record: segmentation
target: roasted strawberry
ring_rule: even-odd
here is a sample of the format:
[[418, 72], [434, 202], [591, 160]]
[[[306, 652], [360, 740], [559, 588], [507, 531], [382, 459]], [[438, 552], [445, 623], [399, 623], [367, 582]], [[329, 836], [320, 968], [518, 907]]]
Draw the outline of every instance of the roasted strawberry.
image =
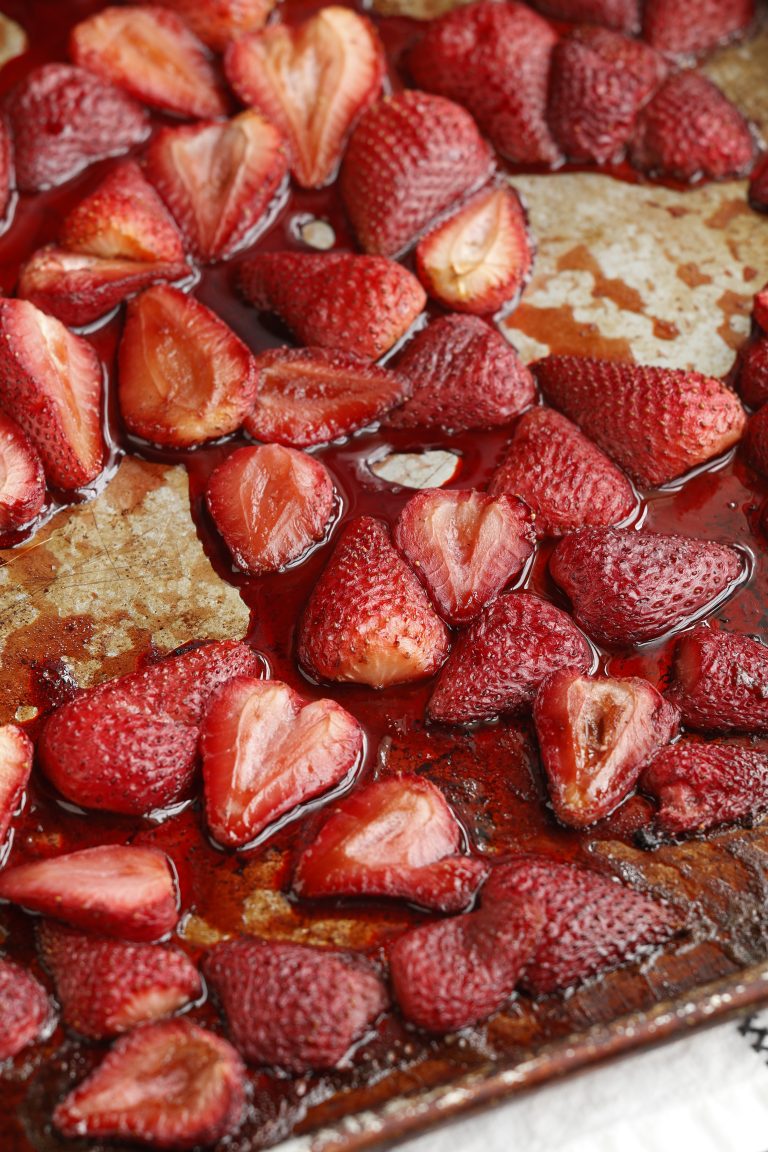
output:
[[148, 944], [134, 944], [103, 937], [88, 935], [51, 921], [44, 921], [38, 929], [38, 943], [40, 954], [54, 981], [63, 1023], [85, 1037], [98, 1040], [129, 1031], [137, 1025], [157, 1020], [173, 1013], [202, 994], [202, 983], [196, 967], [182, 951]]
[[226, 258], [256, 238], [259, 228], [267, 223], [269, 211], [276, 199], [287, 173], [287, 157], [284, 144], [277, 129], [256, 112], [246, 111], [230, 120], [162, 128], [147, 148], [146, 171], [176, 220], [193, 255], [205, 263]]
[[640, 16], [641, 0], [531, 0], [531, 5], [546, 15], [554, 18], [579, 24], [601, 25], [628, 34], [637, 33], [640, 29]]
[[294, 875], [294, 890], [302, 897], [353, 895], [381, 896], [405, 899], [424, 907], [445, 912], [458, 912], [466, 908], [488, 869], [482, 861], [461, 855], [461, 831], [442, 793], [424, 777], [404, 776], [379, 780], [347, 796], [335, 805], [314, 841], [300, 855]]
[[755, 0], [644, 0], [643, 13], [643, 36], [659, 51], [674, 56], [687, 56], [704, 54], [745, 31], [755, 18]]
[[558, 668], [571, 668], [579, 672], [587, 672], [592, 662], [592, 654], [586, 639], [562, 610], [532, 594], [524, 592], [506, 594], [493, 601], [473, 623], [459, 635], [441, 673], [427, 709], [428, 716], [435, 721], [458, 724], [490, 719], [501, 713], [519, 711], [531, 705], [541, 682]]
[[414, 336], [395, 365], [397, 372], [412, 382], [413, 392], [411, 399], [389, 416], [386, 422], [393, 427], [438, 427], [456, 431], [505, 424], [533, 403], [537, 394], [533, 378], [514, 349], [496, 329], [477, 317], [456, 315], [439, 318]]
[[341, 170], [340, 183], [341, 196], [361, 247], [368, 253], [395, 257], [414, 242], [435, 218], [463, 196], [482, 185], [492, 172], [491, 154], [471, 117], [463, 108], [441, 97], [411, 90], [391, 95], [365, 112], [352, 133]]
[[718, 380], [690, 371], [563, 355], [547, 357], [535, 363], [532, 369], [547, 401], [577, 423], [585, 433], [641, 486], [654, 487], [667, 482], [731, 448], [743, 434], [746, 417], [737, 397]]
[[418, 579], [393, 548], [385, 525], [369, 516], [353, 520], [344, 531], [329, 562], [312, 593], [299, 625], [298, 654], [302, 666], [322, 680], [358, 682], [379, 688], [426, 677], [438, 670], [449, 650], [448, 631], [434, 611]]
[[741, 732], [768, 731], [768, 647], [747, 635], [730, 634], [701, 626], [679, 638], [675, 652], [672, 687], [668, 695], [680, 708], [684, 723], [689, 727], [715, 732], [737, 731]]
[[15, 422], [0, 411], [0, 534], [12, 531], [26, 525], [40, 513], [45, 501], [45, 479], [43, 467], [39, 454]]
[[0, 725], [0, 851], [2, 849], [14, 815], [21, 805], [31, 772], [33, 753], [33, 746], [27, 735], [15, 724]]
[[702, 832], [723, 824], [755, 819], [768, 812], [768, 757], [765, 752], [730, 744], [687, 740], [662, 750], [654, 757], [641, 776], [640, 787], [658, 801], [659, 808], [650, 827], [640, 838], [651, 848], [659, 838], [674, 836], [689, 832]]
[[0, 956], [0, 1063], [10, 1059], [42, 1036], [53, 1022], [54, 1015], [51, 1003], [44, 988], [32, 974], [4, 957]]
[[216, 51], [223, 51], [229, 42], [263, 27], [274, 5], [274, 0], [161, 0], [161, 6], [172, 9], [180, 15], [199, 39]]
[[361, 113], [378, 98], [386, 70], [383, 48], [372, 22], [356, 12], [340, 6], [326, 6], [300, 25], [274, 24], [262, 32], [235, 40], [226, 51], [225, 68], [230, 83], [243, 102], [259, 109], [280, 129], [290, 145], [292, 174], [302, 188], [319, 188], [334, 179], [351, 128]]
[[759, 408], [768, 401], [768, 336], [762, 335], [746, 347], [740, 359], [736, 386], [743, 401], [753, 409]]
[[418, 280], [400, 264], [382, 257], [336, 253], [316, 254], [285, 251], [259, 253], [243, 261], [238, 268], [240, 286], [247, 299], [258, 309], [275, 312], [304, 344], [339, 350], [371, 359], [378, 359], [402, 337], [424, 307], [426, 295]]
[[245, 1069], [237, 1052], [226, 1040], [184, 1019], [148, 1024], [119, 1039], [98, 1067], [58, 1105], [53, 1115], [53, 1126], [66, 1136], [115, 1137], [161, 1149], [183, 1150], [211, 1144], [234, 1132], [241, 1123], [245, 1101]]
[[5, 217], [9, 207], [13, 169], [12, 143], [7, 121], [0, 111], [0, 221]]
[[764, 155], [751, 173], [748, 196], [750, 205], [755, 211], [768, 212], [768, 155]]
[[768, 475], [768, 404], [761, 407], [749, 420], [744, 442], [747, 458], [752, 467], [764, 475]]
[[552, 554], [549, 564], [551, 575], [572, 602], [575, 619], [595, 641], [612, 647], [643, 643], [704, 615], [730, 595], [746, 574], [744, 561], [737, 550], [714, 542], [678, 536], [609, 528], [584, 528], [561, 540]]

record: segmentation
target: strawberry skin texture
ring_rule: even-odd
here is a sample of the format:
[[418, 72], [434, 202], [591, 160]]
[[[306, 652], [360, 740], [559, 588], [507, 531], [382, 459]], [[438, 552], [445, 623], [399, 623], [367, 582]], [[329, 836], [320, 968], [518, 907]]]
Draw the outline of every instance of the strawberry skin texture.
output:
[[349, 1062], [348, 1051], [371, 1027], [387, 1006], [388, 999], [384, 983], [372, 968], [355, 956], [292, 943], [243, 937], [217, 944], [205, 957], [204, 973], [221, 1004], [234, 1044], [249, 1063], [281, 1067], [295, 1073], [334, 1068]]
[[685, 726], [712, 732], [755, 732], [768, 731], [768, 647], [746, 635], [728, 634], [701, 626], [681, 636], [676, 645], [672, 687], [667, 696], [680, 707]]
[[462, 197], [486, 182], [492, 171], [492, 155], [468, 111], [439, 96], [409, 89], [386, 98], [364, 112], [352, 133], [341, 170], [340, 189], [342, 200], [360, 245], [366, 253], [395, 257], [411, 245], [434, 219]]
[[0, 848], [2, 848], [11, 825], [13, 817], [21, 805], [31, 772], [33, 755], [33, 746], [28, 736], [15, 724], [0, 725]]
[[587, 356], [549, 356], [533, 364], [533, 372], [546, 400], [579, 425], [583, 431], [642, 487], [657, 487], [731, 448], [742, 436], [747, 418], [737, 397], [718, 380], [690, 371], [599, 360]]
[[161, 0], [161, 6], [173, 10], [179, 14], [197, 37], [215, 51], [223, 52], [229, 42], [249, 33], [256, 31], [262, 27], [274, 6], [274, 0]]
[[748, 193], [749, 204], [755, 211], [768, 212], [768, 156], [764, 155], [756, 165], [751, 175]]
[[586, 673], [592, 662], [592, 654], [587, 641], [564, 611], [532, 594], [523, 592], [506, 594], [497, 598], [457, 638], [427, 707], [427, 714], [432, 721], [459, 724], [491, 719], [501, 713], [517, 713], [531, 705], [542, 680], [558, 668], [567, 667]]
[[758, 409], [768, 401], [768, 337], [762, 334], [743, 351], [741, 356], [736, 386], [743, 401], [753, 409]]
[[45, 989], [30, 973], [4, 957], [0, 956], [0, 1063], [9, 1060], [38, 1039], [46, 1032], [53, 1019], [53, 1009]]
[[11, 188], [13, 176], [13, 151], [11, 138], [6, 117], [0, 113], [0, 219], [4, 218], [7, 212], [10, 200]]
[[652, 846], [655, 837], [672, 837], [691, 832], [703, 832], [720, 825], [759, 818], [768, 810], [768, 757], [763, 752], [734, 745], [687, 740], [660, 751], [645, 769], [640, 781], [641, 789], [658, 800], [659, 808], [651, 825], [649, 842]]
[[373, 360], [383, 355], [401, 338], [424, 308], [427, 296], [416, 277], [401, 265], [383, 257], [333, 253], [319, 254], [286, 252], [259, 253], [243, 261], [238, 268], [240, 288], [247, 299], [258, 309], [276, 313], [303, 344], [338, 350]]
[[748, 462], [756, 470], [764, 475], [768, 475], [768, 405], [763, 405], [754, 415], [750, 417], [744, 442]]
[[641, 0], [533, 0], [532, 6], [545, 15], [561, 20], [579, 24], [600, 25], [630, 35], [640, 31], [640, 12]]
[[30, 523], [40, 512], [44, 505], [46, 492], [44, 471], [40, 456], [15, 422], [0, 412], [0, 471], [3, 477], [0, 487], [0, 533], [12, 531]]
[[709, 541], [678, 536], [609, 528], [584, 528], [561, 540], [550, 557], [549, 568], [553, 579], [571, 600], [575, 619], [594, 640], [609, 647], [645, 643], [714, 608], [746, 575], [742, 557], [735, 549]]
[[643, 36], [659, 51], [672, 56], [688, 56], [708, 53], [721, 44], [745, 32], [755, 19], [755, 0], [645, 0], [643, 12]]

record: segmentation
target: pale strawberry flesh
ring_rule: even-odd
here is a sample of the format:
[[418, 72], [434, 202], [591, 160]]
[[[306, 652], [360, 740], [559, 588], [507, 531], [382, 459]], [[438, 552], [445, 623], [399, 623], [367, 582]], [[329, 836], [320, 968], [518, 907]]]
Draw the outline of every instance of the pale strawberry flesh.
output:
[[0, 533], [10, 532], [29, 524], [42, 510], [46, 498], [45, 478], [42, 461], [37, 451], [14, 421], [0, 411]]
[[659, 806], [644, 840], [650, 847], [655, 847], [659, 838], [706, 831], [724, 824], [758, 819], [768, 811], [768, 757], [763, 751], [733, 744], [686, 740], [663, 750], [654, 757], [641, 776], [640, 785], [643, 791], [655, 798]]
[[711, 732], [768, 732], [768, 647], [749, 636], [727, 633], [701, 626], [680, 637], [675, 648], [672, 684], [668, 696], [679, 706], [685, 726]]
[[11, 1059], [49, 1031], [54, 1019], [53, 1007], [42, 985], [30, 972], [0, 955], [0, 1064]]
[[32, 769], [33, 746], [28, 736], [15, 724], [0, 725], [0, 851], [3, 846], [15, 815], [21, 805]]

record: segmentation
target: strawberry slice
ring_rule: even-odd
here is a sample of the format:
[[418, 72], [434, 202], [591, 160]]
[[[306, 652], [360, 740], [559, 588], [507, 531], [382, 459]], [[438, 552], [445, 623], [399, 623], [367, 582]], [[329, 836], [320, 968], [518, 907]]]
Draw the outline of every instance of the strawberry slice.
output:
[[136, 5], [131, 7], [106, 7], [73, 27], [70, 37], [70, 52], [75, 63], [109, 81], [151, 107], [191, 118], [215, 117], [226, 113], [227, 101], [204, 47], [178, 15], [166, 9], [153, 6]]
[[21, 905], [28, 910], [61, 920], [77, 928], [138, 942], [155, 940], [174, 929], [178, 920], [178, 895], [170, 861], [164, 853], [153, 848], [105, 845], [46, 859], [20, 864], [0, 872], [0, 899]]
[[745, 32], [754, 21], [756, 5], [754, 0], [644, 0], [643, 13], [643, 36], [658, 50], [673, 56], [686, 56], [706, 54], [721, 44]]
[[285, 146], [277, 129], [256, 112], [247, 111], [229, 120], [160, 129], [148, 147], [146, 158], [146, 172], [173, 215], [195, 257], [204, 262], [224, 259], [253, 241], [270, 219], [269, 215], [284, 182], [288, 168]]
[[540, 536], [561, 536], [577, 528], [589, 525], [610, 525], [626, 519], [637, 507], [637, 497], [627, 477], [568, 419], [554, 410], [538, 407], [524, 414], [516, 424], [513, 437], [489, 485], [489, 493], [496, 497], [505, 493], [521, 497], [535, 513], [534, 527]]
[[3, 299], [0, 303], [0, 403], [40, 453], [48, 482], [67, 491], [79, 488], [93, 481], [103, 468], [106, 449], [102, 432], [102, 369], [94, 350], [86, 340], [72, 333], [57, 319], [45, 314], [27, 300]]
[[363, 114], [352, 134], [341, 170], [340, 183], [341, 197], [361, 247], [368, 253], [394, 257], [406, 249], [436, 218], [460, 198], [485, 183], [492, 170], [492, 155], [468, 112], [442, 97], [411, 90], [384, 99]]
[[32, 974], [4, 957], [0, 957], [0, 1063], [10, 1059], [40, 1038], [49, 1030], [54, 1018], [53, 1008], [45, 990]]
[[514, 349], [496, 329], [477, 317], [456, 315], [441, 317], [413, 337], [396, 364], [396, 371], [412, 382], [413, 396], [388, 418], [386, 423], [394, 427], [437, 427], [455, 431], [505, 424], [534, 402], [537, 395], [533, 378]]
[[757, 164], [751, 174], [748, 195], [750, 205], [755, 211], [768, 212], [768, 156], [764, 156]]
[[13, 420], [0, 411], [0, 533], [10, 532], [30, 523], [41, 511], [45, 502], [45, 480], [42, 462], [38, 453]]
[[347, 435], [373, 422], [402, 402], [411, 392], [410, 382], [400, 373], [379, 367], [349, 353], [320, 348], [293, 349], [277, 348], [255, 357], [257, 380], [255, 405], [244, 421], [245, 430], [256, 439], [300, 448], [322, 443]]
[[334, 808], [313, 842], [300, 854], [294, 875], [293, 888], [302, 897], [352, 896], [365, 895], [405, 899], [420, 906], [444, 912], [458, 912], [466, 908], [488, 870], [481, 861], [461, 855], [461, 830], [442, 793], [426, 779], [410, 775], [376, 781], [344, 798]]
[[249, 1063], [281, 1067], [296, 1073], [336, 1067], [351, 1062], [350, 1048], [366, 1034], [387, 1005], [388, 997], [382, 980], [366, 962], [356, 956], [291, 943], [242, 938], [217, 944], [206, 956], [204, 972], [223, 1008], [234, 1043]]
[[433, 609], [419, 581], [392, 546], [386, 526], [368, 516], [351, 520], [311, 595], [299, 625], [298, 654], [301, 664], [312, 674], [323, 680], [356, 682], [379, 688], [424, 678], [433, 674], [442, 664], [449, 649], [449, 633]]
[[213, 642], [170, 656], [139, 671], [107, 681], [85, 691], [53, 712], [44, 726], [38, 746], [40, 764], [48, 779], [71, 801], [84, 807], [137, 815], [169, 806], [188, 793], [194, 771], [200, 721], [209, 697], [218, 686], [237, 675], [260, 675], [262, 659], [242, 642]]
[[118, 397], [122, 418], [131, 433], [158, 445], [182, 449], [230, 434], [239, 428], [253, 403], [257, 385], [256, 363], [249, 349], [213, 311], [179, 289], [164, 284], [150, 288], [129, 304], [119, 351]]
[[145, 944], [133, 944], [107, 938], [87, 935], [52, 921], [43, 921], [38, 930], [38, 945], [42, 959], [53, 978], [64, 1023], [81, 1035], [96, 1040], [114, 1036], [130, 1030], [139, 1024], [158, 1020], [175, 1012], [202, 994], [202, 983], [196, 967], [186, 955], [177, 949]]
[[11, 138], [7, 122], [4, 116], [0, 115], [0, 221], [5, 217], [10, 203], [13, 174], [13, 152]]
[[630, 35], [639, 32], [641, 0], [531, 0], [531, 5], [547, 16], [572, 23], [601, 25]]
[[679, 713], [648, 681], [635, 677], [619, 679], [584, 676], [562, 669], [543, 682], [536, 698], [533, 715], [553, 808], [561, 822], [572, 827], [585, 827], [606, 816], [622, 802], [634, 788], [643, 765], [658, 749], [675, 735], [679, 724]]
[[651, 488], [665, 483], [731, 448], [741, 438], [747, 418], [736, 396], [719, 380], [691, 371], [600, 360], [595, 358], [564, 355], [544, 357], [533, 365], [533, 371], [547, 401], [577, 423], [587, 435], [640, 485]]
[[303, 344], [339, 350], [370, 359], [378, 359], [403, 336], [425, 306], [426, 294], [416, 278], [400, 264], [382, 257], [335, 253], [318, 254], [286, 252], [257, 253], [241, 263], [238, 270], [240, 287], [247, 299], [259, 309], [275, 312]]
[[384, 50], [373, 24], [362, 15], [341, 6], [327, 6], [299, 25], [273, 24], [263, 32], [238, 39], [229, 46], [225, 58], [225, 70], [230, 84], [245, 104], [255, 106], [278, 127], [289, 143], [292, 174], [302, 188], [320, 188], [334, 179], [350, 130], [362, 111], [372, 105], [379, 95], [386, 70]]
[[418, 493], [405, 505], [395, 526], [394, 541], [424, 583], [438, 611], [449, 624], [459, 625], [473, 619], [522, 568], [534, 552], [535, 536], [531, 512], [521, 500], [504, 495], [494, 498], [473, 490], [444, 492], [437, 489]]
[[679, 536], [608, 528], [584, 528], [558, 542], [549, 562], [552, 577], [570, 599], [576, 620], [594, 640], [609, 647], [645, 643], [708, 613], [725, 600], [746, 577], [745, 564], [738, 550], [717, 543]]
[[685, 726], [713, 732], [755, 732], [768, 731], [768, 647], [749, 636], [725, 633], [701, 626], [679, 638], [675, 651], [672, 688], [668, 695], [680, 709]]
[[274, 6], [274, 0], [161, 0], [161, 6], [172, 9], [180, 15], [198, 38], [215, 51], [222, 52], [230, 42], [259, 29], [263, 26]]
[[153, 1148], [181, 1150], [211, 1144], [233, 1133], [241, 1124], [245, 1102], [245, 1069], [235, 1049], [224, 1039], [183, 1019], [146, 1025], [118, 1040], [99, 1066], [59, 1104], [53, 1115], [53, 1126], [67, 1137], [115, 1137], [145, 1144]]
[[736, 386], [743, 401], [753, 409], [759, 408], [768, 401], [768, 337], [762, 334], [741, 353]]
[[13, 817], [21, 806], [32, 769], [33, 745], [27, 735], [14, 724], [0, 725], [0, 848], [2, 848], [10, 828]]
[[460, 634], [438, 680], [427, 709], [430, 719], [445, 723], [464, 723], [491, 719], [501, 713], [521, 711], [532, 704], [539, 686], [546, 676], [560, 668], [571, 668], [581, 672], [588, 671], [592, 662], [592, 653], [587, 641], [565, 612], [534, 595], [525, 592], [506, 594], [493, 601], [472, 624]]

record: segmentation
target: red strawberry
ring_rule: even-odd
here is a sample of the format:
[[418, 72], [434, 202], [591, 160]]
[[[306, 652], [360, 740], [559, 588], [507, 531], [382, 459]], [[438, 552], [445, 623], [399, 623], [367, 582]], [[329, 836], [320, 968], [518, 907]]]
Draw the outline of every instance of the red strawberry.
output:
[[19, 190], [31, 192], [57, 185], [69, 180], [94, 161], [123, 152], [146, 138], [151, 129], [146, 111], [126, 95], [84, 69], [60, 63], [52, 63], [32, 70], [9, 97], [6, 107], [14, 140], [16, 179]]
[[532, 6], [548, 16], [573, 23], [601, 25], [628, 34], [638, 33], [640, 26], [640, 12], [641, 0], [531, 0]]
[[26, 300], [4, 299], [0, 301], [0, 403], [40, 453], [48, 482], [67, 491], [82, 487], [95, 479], [104, 465], [105, 447], [102, 431], [102, 369], [94, 350], [86, 340], [68, 331], [60, 321], [45, 314]]
[[667, 482], [729, 449], [740, 439], [747, 419], [737, 397], [718, 380], [690, 371], [599, 360], [593, 358], [563, 355], [545, 357], [532, 367], [546, 400], [564, 413], [643, 487], [654, 487]]
[[162, 6], [177, 11], [198, 38], [216, 51], [223, 51], [230, 42], [244, 35], [258, 30], [263, 26], [274, 5], [274, 0], [160, 0]]
[[576, 621], [598, 642], [608, 646], [644, 643], [709, 612], [731, 594], [737, 584], [745, 578], [745, 565], [737, 550], [714, 542], [678, 536], [607, 528], [584, 528], [561, 540], [550, 557], [550, 574], [571, 600]]
[[768, 155], [764, 155], [751, 173], [748, 196], [750, 205], [755, 211], [768, 212]]
[[187, 793], [194, 770], [200, 722], [209, 697], [218, 686], [237, 675], [258, 675], [262, 667], [260, 657], [240, 641], [212, 642], [166, 658], [133, 673], [107, 681], [85, 691], [56, 710], [46, 722], [37, 748], [43, 771], [64, 796], [81, 806], [128, 814], [142, 814], [172, 804]]
[[755, 0], [645, 0], [643, 15], [643, 36], [658, 50], [674, 56], [698, 55], [710, 52], [720, 44], [746, 31], [755, 18]]
[[38, 944], [42, 959], [53, 977], [64, 1023], [82, 1036], [98, 1040], [131, 1030], [138, 1024], [154, 1021], [171, 1014], [202, 995], [202, 984], [196, 967], [182, 951], [146, 944], [133, 944], [107, 938], [87, 935], [51, 921], [44, 921], [38, 931]]
[[358, 517], [347, 526], [311, 595], [299, 626], [298, 653], [300, 663], [321, 680], [350, 681], [379, 688], [430, 676], [439, 668], [448, 652], [449, 638], [446, 628], [435, 613], [419, 581], [392, 546], [386, 526], [370, 517]]
[[298, 944], [246, 937], [217, 944], [206, 957], [204, 973], [221, 1003], [235, 1045], [251, 1064], [283, 1067], [295, 1073], [336, 1067], [350, 1062], [352, 1045], [360, 1040], [387, 1006], [387, 993], [379, 976], [363, 961], [354, 956]]
[[756, 151], [755, 139], [749, 124], [736, 107], [713, 82], [699, 72], [685, 71], [670, 76], [638, 115], [630, 146], [630, 160], [635, 167], [652, 176], [670, 177], [691, 183], [701, 179], [722, 179], [746, 175], [752, 167]]
[[688, 832], [700, 832], [735, 821], [756, 819], [768, 811], [768, 758], [764, 752], [734, 745], [688, 740], [660, 750], [641, 775], [640, 787], [657, 800], [660, 806], [651, 827], [643, 838], [648, 847], [654, 847], [659, 836], [675, 836]]
[[541, 682], [556, 669], [567, 667], [586, 673], [592, 662], [592, 653], [586, 640], [563, 611], [534, 595], [525, 592], [506, 594], [493, 601], [473, 623], [460, 634], [438, 680], [427, 709], [429, 719], [446, 723], [466, 723], [493, 718], [500, 713], [517, 712], [531, 705]]
[[284, 144], [277, 129], [256, 112], [247, 111], [228, 121], [204, 122], [186, 126], [161, 128], [147, 149], [146, 171], [176, 220], [193, 255], [204, 263], [226, 258], [253, 241], [261, 228], [268, 223], [269, 214], [287, 174], [287, 159]]
[[29, 523], [40, 513], [45, 501], [45, 480], [42, 462], [38, 453], [13, 420], [0, 411], [0, 524], [0, 534], [12, 531]]
[[13, 174], [13, 165], [12, 142], [7, 122], [4, 116], [0, 113], [0, 220], [5, 217], [10, 201], [11, 189]]
[[768, 731], [768, 647], [746, 635], [728, 634], [701, 626], [680, 637], [677, 643], [673, 669], [674, 679], [669, 696], [680, 708], [684, 723], [690, 727], [716, 732], [739, 731], [743, 732]]
[[637, 506], [637, 497], [626, 477], [571, 421], [554, 410], [538, 407], [532, 409], [520, 418], [502, 461], [491, 479], [488, 492], [495, 497], [505, 493], [519, 496], [532, 508], [535, 515], [534, 527], [540, 536], [560, 536], [585, 525], [610, 525], [626, 519]]
[[241, 263], [238, 270], [240, 286], [247, 299], [259, 309], [277, 313], [302, 343], [347, 352], [370, 359], [378, 359], [402, 337], [424, 307], [427, 295], [414, 276], [400, 264], [382, 257], [334, 253], [318, 254], [286, 252], [257, 253]]
[[394, 541], [424, 583], [438, 611], [450, 624], [459, 625], [473, 619], [521, 569], [534, 552], [535, 536], [531, 512], [521, 500], [504, 495], [494, 498], [474, 490], [446, 491], [436, 489], [421, 492], [412, 497], [403, 509], [395, 527]]
[[10, 1059], [42, 1036], [53, 1022], [52, 1006], [44, 988], [30, 973], [4, 957], [0, 956], [0, 1063]]
[[257, 383], [256, 364], [248, 348], [216, 314], [194, 298], [173, 287], [158, 284], [130, 302], [119, 350], [118, 398], [122, 417], [130, 433], [166, 447], [188, 447], [232, 433], [241, 425], [254, 400]]
[[397, 371], [412, 382], [414, 396], [388, 418], [387, 423], [394, 427], [439, 427], [456, 431], [504, 424], [535, 402], [536, 393], [533, 378], [514, 349], [496, 329], [477, 317], [455, 315], [443, 317], [434, 321], [411, 340], [396, 364]]
[[27, 735], [14, 724], [0, 725], [0, 850], [4, 844], [14, 815], [21, 806], [32, 768], [33, 746]]
[[410, 69], [419, 87], [456, 101], [471, 112], [481, 129], [503, 156], [518, 163], [556, 165], [561, 157], [546, 122], [547, 92], [552, 50], [558, 37], [547, 22], [524, 5], [513, 0], [501, 4], [488, 0], [480, 0], [465, 7], [461, 7], [430, 23], [423, 39], [409, 55]]
[[73, 27], [70, 39], [70, 50], [75, 63], [116, 85], [150, 106], [191, 118], [215, 117], [226, 113], [227, 103], [205, 49], [176, 13], [153, 6], [136, 5], [131, 7], [106, 7]]
[[762, 330], [762, 332], [768, 334], [768, 284], [760, 292], [756, 293], [753, 302], [753, 316], [755, 321]]
[[327, 6], [299, 25], [274, 24], [260, 33], [237, 40], [229, 46], [225, 59], [227, 78], [242, 102], [256, 107], [278, 127], [289, 143], [293, 176], [302, 188], [316, 188], [328, 184], [335, 176], [350, 130], [361, 113], [378, 98], [386, 70], [383, 48], [373, 24], [367, 18], [345, 7]]
[[361, 895], [400, 898], [441, 912], [457, 912], [466, 908], [488, 869], [481, 861], [461, 855], [461, 831], [442, 793], [426, 779], [412, 775], [379, 780], [337, 802], [315, 840], [300, 855], [294, 875], [294, 890], [302, 897]]
[[255, 357], [257, 380], [255, 405], [244, 421], [246, 430], [255, 439], [298, 447], [307, 447], [345, 436], [373, 422], [405, 399], [410, 393], [410, 383], [402, 374], [373, 365], [352, 354], [321, 348], [292, 349], [278, 348]]
[[679, 726], [679, 710], [666, 701], [650, 683], [638, 677], [619, 679], [583, 676], [568, 670], [560, 670], [543, 682], [536, 698], [533, 715], [554, 812], [562, 822], [573, 827], [585, 827], [606, 816], [620, 804], [634, 788], [643, 765], [655, 751], [673, 737]]
[[105, 845], [54, 857], [20, 864], [0, 872], [0, 899], [18, 904], [31, 911], [55, 918], [81, 929], [138, 942], [156, 940], [174, 929], [178, 920], [178, 895], [169, 859], [164, 853], [153, 848]]
[[241, 1123], [245, 1101], [245, 1070], [237, 1053], [227, 1041], [181, 1018], [143, 1026], [117, 1041], [100, 1065], [58, 1105], [53, 1115], [53, 1126], [66, 1136], [114, 1137], [142, 1143], [157, 1149], [183, 1150], [211, 1144], [233, 1133]]
[[768, 404], [762, 406], [749, 420], [744, 441], [747, 458], [751, 466], [763, 475], [768, 475]]
[[768, 336], [761, 335], [743, 351], [740, 359], [736, 386], [743, 401], [753, 409], [759, 408], [768, 401]]
[[394, 257], [408, 247], [442, 213], [456, 201], [486, 181], [492, 170], [491, 154], [470, 115], [456, 104], [437, 96], [411, 90], [388, 97], [365, 112], [352, 133], [341, 171], [340, 194], [362, 249], [369, 253]]

